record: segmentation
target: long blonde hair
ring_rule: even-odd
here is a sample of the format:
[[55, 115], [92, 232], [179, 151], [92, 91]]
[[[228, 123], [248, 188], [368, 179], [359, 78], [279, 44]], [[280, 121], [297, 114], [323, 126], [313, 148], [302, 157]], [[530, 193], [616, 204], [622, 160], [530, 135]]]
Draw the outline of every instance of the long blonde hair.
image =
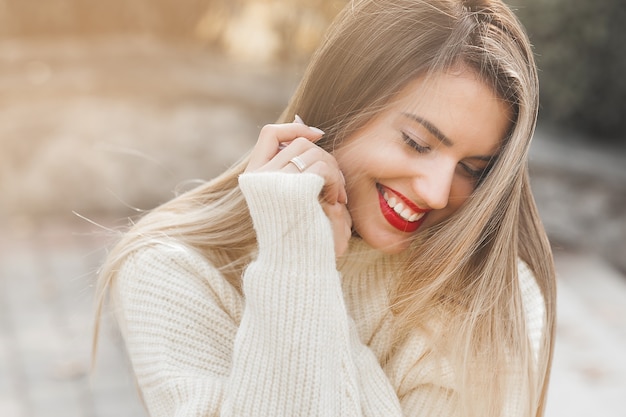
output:
[[[513, 111], [512, 126], [492, 167], [465, 205], [447, 221], [419, 235], [409, 249], [410, 259], [391, 294], [399, 335], [431, 319], [434, 311], [447, 311], [446, 333], [433, 336], [433, 343], [445, 353], [457, 377], [459, 411], [468, 416], [500, 416], [508, 393], [502, 390], [509, 375], [517, 375], [518, 389], [524, 393], [526, 416], [543, 414], [553, 347], [555, 282], [551, 252], [529, 186], [527, 155], [538, 112], [538, 83], [534, 59], [527, 36], [513, 13], [499, 0], [354, 0], [343, 9], [315, 54], [297, 90], [278, 122], [291, 121], [296, 113], [327, 133], [319, 145], [331, 152], [342, 141], [362, 127], [404, 87], [418, 76], [446, 70], [460, 64], [471, 67]], [[247, 164], [246, 157], [220, 176], [168, 202], [141, 219], [118, 243], [103, 266], [97, 288], [98, 318], [118, 266], [130, 252], [163, 237], [175, 238], [206, 256], [239, 289], [241, 274], [256, 252], [256, 236], [237, 179]], [[547, 325], [538, 360], [534, 359], [527, 337], [518, 276], [518, 259], [523, 259], [533, 272], [545, 300]]]

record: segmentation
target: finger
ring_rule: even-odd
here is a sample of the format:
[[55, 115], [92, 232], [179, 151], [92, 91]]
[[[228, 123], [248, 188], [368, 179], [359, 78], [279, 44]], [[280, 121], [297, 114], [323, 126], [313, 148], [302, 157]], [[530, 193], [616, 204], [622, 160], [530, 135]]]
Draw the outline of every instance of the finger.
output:
[[332, 205], [327, 203], [322, 204], [326, 207], [325, 211], [329, 217], [335, 220], [334, 224], [342, 226], [336, 229], [344, 239], [349, 239], [352, 235], [352, 220], [346, 205], [338, 202]]
[[308, 172], [317, 174], [323, 177], [325, 182], [324, 188], [321, 194], [323, 199], [330, 202], [338, 201], [343, 204], [347, 203], [347, 194], [345, 188], [345, 180], [339, 168], [336, 160], [331, 154], [317, 146], [307, 139], [303, 138], [296, 138], [287, 148], [276, 155], [267, 163], [257, 170], [262, 171], [281, 171], [291, 173], [297, 173]]
[[[313, 143], [308, 139], [302, 137], [298, 137], [291, 142], [288, 148], [279, 152], [269, 161], [258, 170], [261, 171], [275, 171], [282, 170], [293, 173], [304, 172], [306, 168], [313, 164], [317, 160], [323, 160], [333, 156], [331, 156]], [[295, 169], [298, 164], [289, 164], [294, 157], [298, 157], [302, 162], [302, 170]]]
[[338, 203], [332, 204], [326, 203], [322, 203], [323, 210], [331, 223], [335, 248], [336, 256], [341, 256], [348, 250], [349, 240], [352, 234], [351, 227], [352, 222], [348, 211], [345, 205]]
[[[323, 198], [330, 202], [338, 201], [343, 204], [347, 204], [347, 193], [345, 189], [345, 179], [340, 169], [336, 160], [331, 154], [316, 146], [298, 138], [297, 142], [290, 146], [290, 149], [275, 158], [277, 164], [284, 164], [284, 171], [295, 173], [308, 171], [307, 172], [317, 173], [325, 179], [325, 187], [322, 193]], [[316, 165], [317, 161], [323, 162], [327, 165]], [[292, 151], [296, 151], [294, 156], [298, 159], [296, 161], [292, 156]], [[303, 148], [307, 149], [298, 154], [298, 152]]]
[[346, 246], [344, 252], [347, 250], [348, 244], [348, 242], [352, 236], [352, 220], [348, 209], [346, 205], [342, 205], [342, 210], [344, 223], [343, 232], [343, 236], [346, 242]]
[[337, 168], [330, 165], [325, 161], [316, 161], [305, 171], [317, 174], [323, 177], [324, 181], [324, 187], [321, 192], [320, 197], [326, 202], [330, 204], [338, 203], [345, 204], [347, 201], [347, 196], [340, 172]]
[[[297, 113], [294, 118], [293, 124], [294, 123], [300, 124], [302, 125], [306, 125], [302, 119]], [[289, 141], [287, 142], [281, 142], [279, 145], [279, 151], [282, 150], [288, 146], [291, 142]]]
[[305, 138], [313, 143], [318, 140], [323, 136], [324, 132], [316, 128], [303, 125], [299, 123], [287, 123], [285, 124], [277, 124], [267, 125], [262, 128], [255, 146], [252, 152], [246, 171], [253, 171], [263, 166], [275, 156], [280, 151], [279, 147], [281, 143], [292, 141], [299, 137]]

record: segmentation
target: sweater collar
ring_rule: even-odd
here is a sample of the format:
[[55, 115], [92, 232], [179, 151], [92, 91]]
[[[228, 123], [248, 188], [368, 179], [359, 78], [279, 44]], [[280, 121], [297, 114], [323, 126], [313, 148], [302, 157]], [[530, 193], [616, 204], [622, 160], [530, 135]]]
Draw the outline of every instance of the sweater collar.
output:
[[359, 237], [352, 237], [349, 243], [349, 247], [346, 254], [337, 259], [337, 264], [338, 270], [345, 274], [362, 272], [365, 270], [378, 270], [377, 274], [391, 275], [398, 270], [399, 267], [403, 265], [407, 258], [406, 252], [398, 254], [387, 254], [371, 247], [364, 240]]

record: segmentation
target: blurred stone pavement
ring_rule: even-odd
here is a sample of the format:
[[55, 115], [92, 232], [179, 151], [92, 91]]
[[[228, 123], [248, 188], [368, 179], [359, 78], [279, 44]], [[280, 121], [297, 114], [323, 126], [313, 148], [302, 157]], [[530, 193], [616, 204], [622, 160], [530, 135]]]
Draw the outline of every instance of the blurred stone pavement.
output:
[[[107, 230], [126, 225], [125, 219], [170, 198], [182, 181], [212, 178], [252, 144], [261, 125], [277, 118], [302, 70], [297, 66], [285, 67], [228, 62], [201, 48], [155, 42], [148, 39], [122, 39], [93, 42], [0, 42], [0, 286], [0, 417], [145, 417], [117, 333], [107, 314], [104, 321], [97, 365], [90, 373], [90, 356], [95, 274], [115, 234]], [[559, 282], [557, 341], [547, 417], [626, 417], [626, 157], [623, 150], [613, 150], [543, 127], [537, 133], [530, 156], [533, 185], [542, 216], [554, 244]]]
[[[0, 241], [0, 417], [145, 417], [116, 329], [105, 315], [95, 370], [90, 374], [90, 349], [93, 312], [93, 293], [94, 275], [104, 255], [107, 239], [93, 228], [77, 221], [72, 223], [52, 222], [43, 224], [36, 233], [28, 237], [3, 235]], [[547, 412], [547, 417], [626, 417], [626, 283], [626, 279], [603, 260], [594, 255], [556, 250], [556, 257], [559, 281], [558, 327], [552, 379]]]

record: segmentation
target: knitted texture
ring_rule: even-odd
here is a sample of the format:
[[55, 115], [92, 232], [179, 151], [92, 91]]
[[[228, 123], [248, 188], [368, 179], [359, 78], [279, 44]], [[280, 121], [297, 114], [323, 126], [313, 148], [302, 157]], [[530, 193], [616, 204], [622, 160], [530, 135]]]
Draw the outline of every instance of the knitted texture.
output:
[[[387, 292], [388, 281], [398, 269], [403, 255], [385, 255], [370, 249], [360, 240], [352, 239], [348, 255], [336, 262], [331, 226], [317, 200], [323, 184], [322, 177], [310, 174], [257, 173], [241, 175], [239, 182], [249, 207], [259, 243], [258, 256], [247, 268], [243, 276], [243, 297], [202, 254], [171, 239], [147, 245], [126, 258], [112, 287], [112, 295], [118, 320], [146, 406], [151, 416], [276, 416], [449, 416], [453, 378], [443, 363], [428, 355], [427, 339], [416, 332], [400, 350], [391, 350], [393, 317], [389, 311]], [[541, 294], [528, 268], [521, 264], [520, 279], [532, 347], [537, 348], [543, 331], [545, 313]]]

